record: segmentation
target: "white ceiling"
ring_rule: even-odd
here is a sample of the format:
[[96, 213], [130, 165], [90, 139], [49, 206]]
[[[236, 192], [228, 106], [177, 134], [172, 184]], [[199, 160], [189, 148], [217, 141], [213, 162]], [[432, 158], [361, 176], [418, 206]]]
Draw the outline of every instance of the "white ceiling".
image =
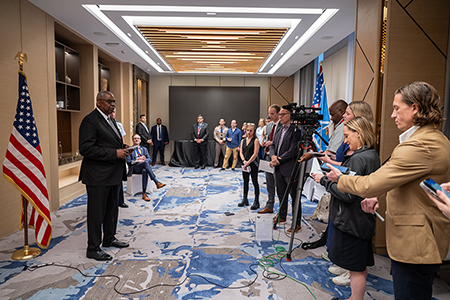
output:
[[[356, 0], [256, 0], [230, 0], [226, 1], [210, 0], [167, 0], [159, 2], [155, 0], [100, 0], [93, 2], [86, 0], [28, 0], [32, 3], [98, 46], [106, 52], [123, 62], [128, 62], [136, 65], [152, 75], [163, 74], [177, 74], [163, 61], [161, 56], [152, 51], [152, 47], [142, 39], [141, 35], [128, 24], [126, 19], [134, 19], [146, 20], [148, 25], [162, 17], [176, 17], [178, 21], [201, 22], [217, 19], [217, 25], [222, 18], [238, 18], [243, 22], [258, 23], [258, 19], [272, 19], [301, 20], [299, 24], [286, 39], [284, 43], [269, 57], [266, 65], [259, 73], [251, 76], [289, 76], [343, 39], [355, 30]], [[301, 13], [295, 10], [300, 8], [333, 9], [339, 10], [298, 49], [294, 51], [310, 27], [320, 18], [320, 14]], [[81, 5], [94, 5], [90, 7], [108, 19], [102, 22]], [[103, 5], [120, 5], [117, 10], [111, 10]], [[289, 10], [275, 11], [286, 7]], [[229, 8], [239, 8], [236, 12]], [[100, 32], [107, 35], [96, 35]], [[286, 59], [291, 52], [292, 56]]]

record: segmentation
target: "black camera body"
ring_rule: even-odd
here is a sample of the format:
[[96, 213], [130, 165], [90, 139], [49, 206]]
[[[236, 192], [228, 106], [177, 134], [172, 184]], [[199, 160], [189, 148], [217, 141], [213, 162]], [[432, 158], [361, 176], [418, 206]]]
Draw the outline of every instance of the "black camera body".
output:
[[320, 110], [320, 108], [309, 107], [305, 107], [304, 105], [297, 107], [297, 103], [291, 103], [282, 107], [282, 108], [291, 111], [291, 121], [296, 124], [300, 125], [302, 127], [310, 127], [315, 129], [320, 127], [320, 120], [323, 120], [323, 116], [317, 113], [316, 110]]

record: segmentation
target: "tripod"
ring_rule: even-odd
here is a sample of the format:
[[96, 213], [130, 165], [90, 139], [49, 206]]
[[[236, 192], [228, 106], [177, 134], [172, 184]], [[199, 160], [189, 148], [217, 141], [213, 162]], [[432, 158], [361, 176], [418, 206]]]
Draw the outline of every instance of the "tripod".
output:
[[[301, 204], [301, 200], [302, 192], [306, 178], [306, 162], [302, 163], [300, 161], [301, 157], [311, 149], [316, 152], [316, 147], [313, 141], [312, 136], [315, 132], [326, 144], [326, 141], [316, 132], [316, 128], [312, 126], [308, 126], [303, 128], [303, 132], [302, 139], [299, 143], [298, 148], [298, 153], [296, 161], [293, 169], [291, 175], [288, 185], [281, 201], [280, 202], [280, 208], [284, 201], [287, 201], [290, 189], [293, 184], [297, 183], [296, 193], [294, 202], [293, 213], [293, 217], [291, 226], [291, 230], [292, 230], [290, 239], [289, 248], [286, 259], [288, 261], [292, 261], [291, 255], [292, 251], [293, 243], [298, 216], [298, 212]], [[273, 229], [277, 230], [276, 226], [277, 222], [274, 222]]]

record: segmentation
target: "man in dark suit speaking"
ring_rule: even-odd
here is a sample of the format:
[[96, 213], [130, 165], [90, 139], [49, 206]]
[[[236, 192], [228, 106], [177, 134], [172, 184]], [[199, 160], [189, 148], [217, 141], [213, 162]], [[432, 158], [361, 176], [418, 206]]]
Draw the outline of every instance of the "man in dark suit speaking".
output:
[[194, 142], [194, 146], [196, 154], [196, 163], [195, 168], [197, 169], [201, 166], [202, 169], [204, 169], [206, 165], [207, 161], [207, 151], [208, 139], [209, 131], [208, 124], [203, 122], [204, 120], [202, 114], [198, 115], [197, 123], [193, 124], [192, 135]]
[[122, 242], [115, 238], [118, 215], [118, 195], [122, 180], [126, 180], [125, 160], [130, 151], [123, 149], [125, 147], [114, 119], [109, 117], [115, 107], [115, 97], [110, 91], [100, 91], [97, 96], [97, 107], [83, 119], [79, 129], [79, 147], [80, 153], [83, 157], [79, 179], [86, 185], [87, 195], [87, 218], [88, 244], [86, 256], [101, 261], [111, 260], [113, 258], [99, 247], [102, 241], [102, 225], [103, 227], [103, 247], [129, 247], [128, 243]]
[[166, 146], [169, 142], [169, 137], [167, 128], [164, 124], [163, 126], [161, 118], [156, 119], [157, 125], [154, 125], [151, 129], [151, 139], [150, 144], [153, 145], [153, 157], [152, 161], [154, 162], [152, 164], [153, 166], [156, 162], [157, 155], [158, 151], [160, 153], [160, 157], [161, 165], [165, 165], [164, 156], [164, 152], [165, 144]]

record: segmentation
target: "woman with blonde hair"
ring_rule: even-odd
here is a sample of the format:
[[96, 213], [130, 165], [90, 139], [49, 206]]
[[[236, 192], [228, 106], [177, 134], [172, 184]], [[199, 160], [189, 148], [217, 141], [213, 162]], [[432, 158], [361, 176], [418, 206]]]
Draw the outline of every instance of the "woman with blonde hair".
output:
[[[256, 136], [261, 143], [263, 140], [263, 133], [265, 125], [265, 122], [263, 118], [260, 118], [258, 123], [258, 127], [256, 130]], [[264, 159], [264, 148], [262, 147], [260, 147], [258, 155], [259, 159]]]
[[258, 173], [259, 161], [258, 154], [260, 146], [259, 140], [256, 136], [255, 130], [256, 126], [252, 123], [247, 123], [247, 136], [241, 141], [240, 150], [240, 156], [243, 163], [242, 168], [242, 172], [244, 184], [243, 189], [243, 197], [242, 201], [238, 205], [239, 207], [248, 206], [249, 204], [248, 199], [249, 181], [249, 177], [251, 176], [254, 189], [255, 199], [251, 207], [251, 211], [260, 208], [259, 201], [259, 192]]
[[[324, 186], [331, 195], [329, 210], [329, 224], [332, 228], [332, 234], [328, 236], [328, 256], [333, 263], [340, 267], [350, 271], [350, 283], [352, 294], [350, 300], [363, 300], [366, 286], [367, 266], [374, 266], [374, 257], [372, 247], [372, 238], [375, 232], [375, 216], [364, 212], [361, 207], [362, 197], [347, 193], [340, 192], [337, 188], [337, 183], [330, 180], [323, 174], [312, 174], [314, 180]], [[345, 156], [342, 166], [347, 167], [358, 175], [368, 175], [380, 168], [380, 160], [373, 146], [376, 140], [371, 123], [365, 117], [355, 117], [344, 124], [344, 140], [354, 154]]]

